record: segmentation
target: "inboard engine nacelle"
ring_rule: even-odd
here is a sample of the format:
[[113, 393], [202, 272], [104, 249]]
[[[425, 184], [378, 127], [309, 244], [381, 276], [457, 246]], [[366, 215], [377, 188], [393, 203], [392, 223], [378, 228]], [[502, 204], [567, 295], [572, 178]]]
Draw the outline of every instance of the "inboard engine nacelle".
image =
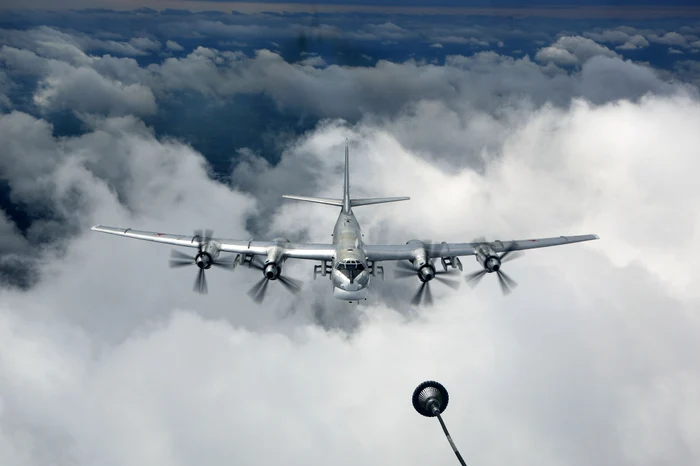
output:
[[477, 261], [481, 264], [484, 269], [490, 273], [492, 272], [496, 272], [500, 269], [501, 263], [500, 259], [493, 249], [486, 245], [481, 245], [476, 249], [475, 253], [475, 257]]

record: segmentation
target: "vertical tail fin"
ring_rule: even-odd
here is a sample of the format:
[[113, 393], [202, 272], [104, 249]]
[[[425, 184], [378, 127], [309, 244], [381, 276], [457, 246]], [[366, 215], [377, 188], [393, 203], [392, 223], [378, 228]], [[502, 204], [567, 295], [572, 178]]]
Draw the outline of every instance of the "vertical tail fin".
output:
[[285, 198], [328, 205], [341, 206], [344, 213], [350, 213], [352, 207], [408, 200], [411, 198], [407, 197], [371, 198], [366, 198], [350, 199], [350, 192], [349, 169], [349, 153], [348, 140], [346, 137], [345, 144], [345, 157], [344, 182], [343, 199], [333, 199], [312, 197], [285, 195], [281, 196]]
[[351, 209], [350, 191], [349, 174], [349, 155], [348, 140], [346, 137], [345, 144], [345, 158], [344, 181], [343, 206], [343, 212], [348, 213]]

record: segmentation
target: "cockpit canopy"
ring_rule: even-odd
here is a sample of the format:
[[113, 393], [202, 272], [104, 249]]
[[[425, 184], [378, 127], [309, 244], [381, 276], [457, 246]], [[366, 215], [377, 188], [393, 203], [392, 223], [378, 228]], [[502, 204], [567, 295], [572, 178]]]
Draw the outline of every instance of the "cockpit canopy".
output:
[[340, 271], [344, 275], [349, 278], [352, 283], [357, 276], [366, 269], [361, 262], [354, 259], [347, 259], [340, 262], [336, 266], [336, 270]]

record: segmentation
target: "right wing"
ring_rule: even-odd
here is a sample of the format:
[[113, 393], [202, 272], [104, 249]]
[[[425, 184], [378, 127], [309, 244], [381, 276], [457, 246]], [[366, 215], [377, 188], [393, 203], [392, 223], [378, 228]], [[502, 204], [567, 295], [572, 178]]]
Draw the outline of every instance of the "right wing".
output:
[[[217, 243], [221, 252], [257, 255], [266, 255], [275, 248], [282, 248], [282, 257], [289, 258], [316, 260], [331, 260], [335, 251], [332, 244], [310, 244], [273, 241], [245, 241], [214, 238], [210, 240]], [[184, 247], [198, 248], [199, 241], [197, 236], [183, 235], [135, 230], [128, 228], [121, 228], [96, 225], [91, 230], [130, 238]]]
[[[591, 235], [564, 236], [536, 239], [504, 241], [461, 243], [436, 243], [425, 245], [429, 258], [452, 257], [474, 255], [480, 246], [488, 246], [496, 253], [504, 252], [508, 249], [515, 250], [522, 250], [547, 247], [599, 239], [598, 235], [590, 234]], [[419, 251], [424, 249], [423, 243], [410, 243], [402, 245], [365, 245], [364, 249], [369, 260], [375, 261], [406, 260], [413, 260]]]

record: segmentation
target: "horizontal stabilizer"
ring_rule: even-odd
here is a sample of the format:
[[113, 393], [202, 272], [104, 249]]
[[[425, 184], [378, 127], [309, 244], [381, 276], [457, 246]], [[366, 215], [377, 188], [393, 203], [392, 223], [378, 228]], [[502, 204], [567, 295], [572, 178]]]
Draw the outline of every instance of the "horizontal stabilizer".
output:
[[351, 199], [351, 205], [352, 207], [368, 205], [400, 201], [406, 200], [410, 200], [410, 197], [390, 197], [386, 198], [371, 198]]
[[322, 204], [335, 206], [342, 207], [343, 205], [343, 199], [335, 199], [312, 197], [299, 196], [287, 195], [282, 195], [283, 198]]

